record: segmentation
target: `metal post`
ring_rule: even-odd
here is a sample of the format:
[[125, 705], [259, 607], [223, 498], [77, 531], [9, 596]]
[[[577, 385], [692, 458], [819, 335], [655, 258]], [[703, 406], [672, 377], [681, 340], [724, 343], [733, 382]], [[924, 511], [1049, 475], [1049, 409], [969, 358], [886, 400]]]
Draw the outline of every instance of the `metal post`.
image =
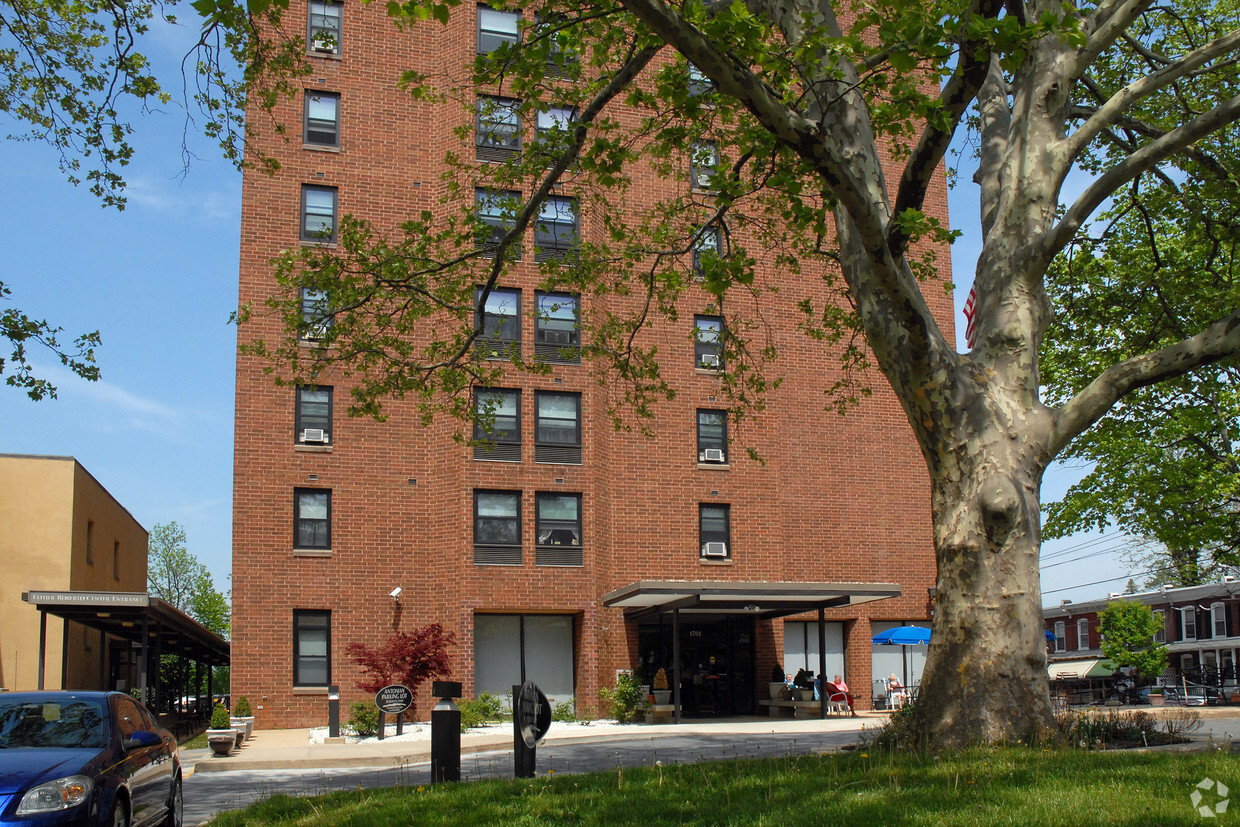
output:
[[818, 637], [819, 659], [819, 674], [818, 678], [820, 707], [820, 719], [827, 719], [827, 693], [826, 688], [827, 680], [825, 676], [826, 663], [825, 648], [826, 643], [825, 626], [825, 610], [822, 606], [818, 608]]
[[381, 708], [379, 711], [378, 736], [378, 740], [384, 740], [386, 728], [386, 714]]
[[461, 696], [462, 686], [460, 682], [433, 681], [432, 694], [440, 699], [431, 712], [431, 780], [433, 784], [460, 781], [460, 733], [461, 713], [452, 699]]
[[514, 707], [513, 723], [514, 743], [514, 778], [533, 778], [535, 774], [536, 758], [536, 747], [531, 747], [526, 744], [521, 729], [521, 717], [516, 707], [521, 696], [522, 685], [514, 685], [512, 694]]
[[674, 688], [673, 692], [674, 716], [674, 724], [681, 724], [681, 666], [679, 616], [679, 608], [674, 608], [672, 613], [673, 653], [673, 672]]
[[148, 618], [145, 612], [143, 616], [140, 648], [139, 681], [140, 701], [145, 704], [147, 700], [149, 646], [148, 623]]
[[37, 682], [37, 690], [45, 690], [45, 668], [46, 646], [46, 630], [47, 614], [45, 610], [40, 610], [39, 656]]

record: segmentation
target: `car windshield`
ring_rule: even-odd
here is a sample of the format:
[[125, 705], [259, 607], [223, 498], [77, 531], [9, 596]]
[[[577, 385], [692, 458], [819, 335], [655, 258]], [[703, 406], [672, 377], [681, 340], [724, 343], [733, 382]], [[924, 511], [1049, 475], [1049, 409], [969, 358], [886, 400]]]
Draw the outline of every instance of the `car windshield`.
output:
[[7, 701], [0, 697], [0, 748], [103, 748], [107, 742], [104, 724], [104, 709], [101, 701], [76, 699], [32, 701]]

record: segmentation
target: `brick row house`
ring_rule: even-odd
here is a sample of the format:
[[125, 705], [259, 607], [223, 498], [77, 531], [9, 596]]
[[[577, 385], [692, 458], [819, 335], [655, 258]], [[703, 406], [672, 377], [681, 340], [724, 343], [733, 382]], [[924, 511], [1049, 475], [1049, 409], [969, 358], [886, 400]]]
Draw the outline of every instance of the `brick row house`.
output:
[[1064, 673], [1065, 665], [1102, 658], [1097, 617], [1112, 600], [1134, 600], [1149, 606], [1164, 627], [1154, 640], [1168, 646], [1169, 666], [1160, 678], [1162, 683], [1178, 683], [1182, 680], [1233, 690], [1239, 685], [1236, 668], [1240, 658], [1240, 581], [1227, 577], [1220, 583], [1178, 588], [1168, 587], [1132, 594], [1111, 594], [1105, 599], [1076, 603], [1069, 601], [1044, 609], [1048, 637], [1049, 673], [1052, 678]]
[[[328, 686], [338, 685], [345, 703], [363, 698], [346, 646], [441, 621], [454, 636], [453, 675], [471, 696], [533, 679], [555, 700], [576, 699], [580, 713], [598, 713], [598, 693], [622, 669], [677, 671], [685, 715], [754, 714], [774, 666], [844, 674], [865, 708], [875, 678], [919, 667], [925, 650], [871, 646], [872, 635], [891, 626], [929, 619], [935, 579], [926, 472], [902, 410], [879, 373], [870, 377], [875, 393], [845, 417], [825, 410], [823, 391], [840, 377], [840, 354], [800, 333], [797, 300], [826, 297], [816, 276], [785, 284], [761, 314], [780, 356], [773, 370], [783, 381], [739, 434], [721, 394], [719, 330], [726, 320], [704, 291], [688, 291], [676, 322], [657, 320], [650, 331], [676, 397], [657, 406], [652, 437], [612, 427], [612, 390], [597, 383], [580, 357], [577, 316], [605, 298], [541, 290], [540, 261], [602, 233], [566, 184], [549, 199], [525, 243], [525, 256], [476, 309], [476, 325], [498, 357], [517, 351], [546, 361], [546, 373], [507, 372], [503, 382], [473, 390], [474, 403], [495, 412], [484, 446], [453, 439], [460, 422], [440, 418], [426, 425], [412, 404], [391, 403], [386, 421], [348, 417], [349, 377], [328, 372], [317, 387], [275, 386], [262, 361], [239, 352], [236, 386], [232, 691], [254, 701], [260, 727], [324, 724]], [[518, 37], [521, 13], [463, 5], [447, 24], [395, 31], [380, 5], [294, 0], [289, 15], [305, 15], [310, 73], [299, 96], [276, 113], [286, 123], [304, 125], [297, 137], [249, 136], [281, 165], [276, 174], [245, 177], [239, 301], [259, 306], [278, 290], [270, 260], [301, 245], [332, 246], [341, 215], [358, 215], [389, 231], [420, 210], [444, 210], [444, 153], [472, 154], [479, 165], [503, 158], [563, 113], [539, 113], [537, 123], [521, 123], [505, 98], [482, 95], [472, 111], [453, 101], [415, 101], [396, 86], [402, 71], [463, 73], [474, 56]], [[664, 194], [699, 180], [636, 169], [634, 193]], [[240, 342], [280, 338], [280, 320], [258, 314], [239, 329]], [[926, 295], [949, 331], [952, 301], [939, 289]], [[938, 181], [926, 209], [946, 220], [946, 188]], [[472, 195], [485, 223], [497, 196], [481, 188]], [[762, 265], [758, 279], [775, 282], [775, 266]], [[417, 709], [430, 710], [425, 689]], [[701, 153], [686, 153], [686, 169]]]

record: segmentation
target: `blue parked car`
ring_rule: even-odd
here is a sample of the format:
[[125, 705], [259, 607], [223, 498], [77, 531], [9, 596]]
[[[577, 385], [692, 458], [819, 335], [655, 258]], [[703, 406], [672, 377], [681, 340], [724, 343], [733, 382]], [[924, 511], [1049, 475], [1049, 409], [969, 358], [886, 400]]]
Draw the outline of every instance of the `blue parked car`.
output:
[[0, 824], [32, 827], [51, 825], [105, 825], [109, 827], [183, 826], [182, 775], [175, 737], [159, 726], [151, 712], [125, 693], [111, 692], [38, 691], [0, 694]]

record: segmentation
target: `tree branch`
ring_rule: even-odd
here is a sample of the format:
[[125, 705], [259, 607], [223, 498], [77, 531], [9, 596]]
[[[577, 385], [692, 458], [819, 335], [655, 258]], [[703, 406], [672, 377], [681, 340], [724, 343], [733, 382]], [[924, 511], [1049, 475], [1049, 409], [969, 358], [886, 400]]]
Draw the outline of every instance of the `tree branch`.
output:
[[1126, 394], [1136, 389], [1179, 376], [1240, 352], [1240, 309], [1195, 336], [1154, 352], [1136, 356], [1110, 367], [1054, 413], [1049, 449], [1050, 455], [1056, 455], [1072, 440], [1092, 425]]
[[980, 189], [980, 210], [983, 238], [988, 238], [1002, 197], [1003, 179], [1001, 171], [1007, 151], [1012, 116], [1008, 98], [1008, 88], [997, 57], [991, 56], [986, 80], [979, 93], [978, 106], [981, 123], [981, 156], [973, 179]]

